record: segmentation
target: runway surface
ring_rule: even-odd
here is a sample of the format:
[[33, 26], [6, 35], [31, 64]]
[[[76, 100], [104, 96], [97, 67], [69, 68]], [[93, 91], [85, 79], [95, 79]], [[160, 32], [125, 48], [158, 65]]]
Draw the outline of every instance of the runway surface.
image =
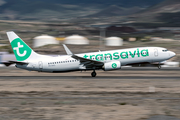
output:
[[180, 98], [176, 98], [168, 97], [170, 98], [163, 97], [165, 98], [161, 97], [151, 98], [152, 97], [147, 98], [143, 97], [136, 98], [136, 97], [129, 98], [119, 97], [0, 97], [0, 99], [49, 99], [58, 100], [62, 100], [66, 99], [66, 100], [68, 99], [69, 100], [73, 99], [71, 100], [79, 100], [77, 99], [84, 100], [180, 100]]
[[86, 80], [93, 79], [93, 80], [98, 79], [120, 79], [118, 80], [125, 79], [160, 79], [158, 80], [163, 79], [175, 79], [180, 80], [180, 76], [99, 76], [95, 77], [87, 76], [0, 76], [0, 81], [4, 80], [8, 81], [7, 80], [13, 81], [12, 80], [22, 79], [20, 80], [28, 79], [35, 80], [39, 79], [37, 80], [47, 80], [51, 79], [52, 80], [56, 79], [59, 80], [74, 79], [82, 79]]

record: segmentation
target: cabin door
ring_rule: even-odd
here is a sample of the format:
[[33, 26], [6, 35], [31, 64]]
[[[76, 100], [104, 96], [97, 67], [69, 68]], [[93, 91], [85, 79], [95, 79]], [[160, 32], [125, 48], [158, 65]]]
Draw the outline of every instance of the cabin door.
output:
[[154, 56], [157, 57], [158, 57], [158, 49], [154, 49]]

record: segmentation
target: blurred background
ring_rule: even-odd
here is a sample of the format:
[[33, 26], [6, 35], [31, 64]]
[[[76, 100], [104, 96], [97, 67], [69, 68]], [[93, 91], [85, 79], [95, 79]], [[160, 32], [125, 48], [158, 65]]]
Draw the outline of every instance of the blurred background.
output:
[[[68, 0], [15, 0], [0, 0], [0, 51], [5, 53], [0, 54], [12, 53], [12, 50], [7, 39], [6, 32], [9, 31], [14, 31], [30, 46], [37, 52], [43, 54], [66, 54], [61, 44], [63, 43], [68, 44], [74, 53], [87, 52], [102, 50], [118, 49], [134, 47], [153, 46], [165, 47], [173, 51], [177, 54], [171, 61], [179, 62], [180, 56], [179, 44], [180, 38], [180, 0], [135, 0], [97, 0], [99, 1], [91, 0], [84, 0], [78, 1]], [[81, 46], [84, 49], [79, 50], [77, 46]], [[7, 59], [4, 57], [1, 56], [1, 60]]]
[[16, 60], [6, 34], [7, 31], [14, 31], [19, 36], [35, 51], [40, 54], [57, 55], [67, 54], [61, 44], [66, 44], [73, 53], [78, 53], [89, 52], [137, 47], [153, 46], [164, 47], [176, 53], [176, 56], [169, 60], [163, 67], [167, 67], [161, 69], [149, 67], [148, 68], [126, 67], [116, 71], [97, 71], [98, 75], [95, 79], [90, 77], [91, 71], [53, 74], [49, 73], [32, 72], [11, 67], [0, 67], [0, 119], [7, 120], [76, 120], [161, 120], [180, 120], [180, 80], [179, 68], [180, 56], [180, 0], [0, 0], [0, 61]]

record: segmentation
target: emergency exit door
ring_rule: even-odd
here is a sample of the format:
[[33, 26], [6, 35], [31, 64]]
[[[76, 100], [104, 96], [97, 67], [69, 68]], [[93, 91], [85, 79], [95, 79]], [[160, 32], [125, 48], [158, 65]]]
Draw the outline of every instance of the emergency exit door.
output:
[[38, 65], [39, 63], [39, 69], [43, 69], [43, 65], [42, 61], [39, 61]]

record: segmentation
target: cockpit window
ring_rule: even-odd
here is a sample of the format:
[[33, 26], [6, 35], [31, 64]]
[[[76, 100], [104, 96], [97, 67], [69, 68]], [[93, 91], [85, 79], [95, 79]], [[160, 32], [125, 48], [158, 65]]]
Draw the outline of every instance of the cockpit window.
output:
[[161, 51], [166, 52], [169, 50], [166, 49]]

